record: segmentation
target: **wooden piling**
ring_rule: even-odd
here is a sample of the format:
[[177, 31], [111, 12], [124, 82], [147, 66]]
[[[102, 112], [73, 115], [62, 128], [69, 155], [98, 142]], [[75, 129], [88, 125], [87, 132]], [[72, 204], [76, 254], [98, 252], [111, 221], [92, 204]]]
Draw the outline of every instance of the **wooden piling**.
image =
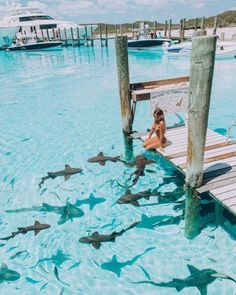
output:
[[72, 44], [73, 48], [75, 45], [74, 41], [74, 37], [73, 28], [72, 27], [70, 28], [71, 32]]
[[64, 28], [65, 42], [65, 46], [68, 46], [68, 42], [67, 35], [66, 28]]
[[202, 17], [201, 22], [201, 30], [205, 30], [205, 17]]
[[128, 53], [128, 49], [127, 36], [123, 36], [115, 38], [116, 56], [118, 76], [119, 89], [120, 99], [120, 104], [122, 120], [122, 126], [124, 134], [130, 134], [132, 131], [132, 115], [131, 104], [130, 81], [129, 76]]
[[200, 205], [199, 199], [196, 193], [194, 193], [194, 189], [200, 187], [202, 183], [203, 173], [204, 152], [210, 103], [210, 99], [213, 75], [214, 67], [216, 43], [216, 36], [212, 36], [208, 37], [201, 37], [193, 38], [192, 47], [190, 78], [189, 95], [188, 118], [188, 136], [187, 159], [186, 184], [186, 195], [185, 218], [185, 237], [191, 239], [197, 236], [199, 231], [199, 217]]
[[168, 34], [168, 38], [171, 39], [171, 35], [172, 25], [172, 21], [170, 18], [169, 23]]
[[120, 35], [123, 36], [123, 28], [121, 23], [120, 26]]
[[79, 48], [81, 44], [80, 43], [80, 35], [79, 28], [78, 26], [76, 32], [77, 30], [77, 37], [78, 41], [77, 45]]
[[217, 23], [218, 19], [217, 15], [214, 20], [213, 34], [214, 35], [216, 35], [217, 27]]
[[44, 37], [43, 29], [41, 29], [41, 30], [42, 39], [46, 39]]
[[59, 27], [58, 30], [59, 40], [62, 41], [61, 35], [61, 31]]
[[198, 25], [198, 18], [195, 18], [195, 22], [194, 27], [195, 33], [197, 31]]
[[181, 42], [184, 40], [183, 35], [183, 19], [181, 19], [180, 22], [179, 36]]
[[99, 33], [101, 45], [102, 48], [103, 46], [102, 33], [102, 26], [103, 25], [99, 24]]
[[53, 27], [52, 30], [54, 40], [58, 38], [56, 38], [55, 30]]
[[94, 47], [94, 40], [93, 31], [93, 27], [91, 24], [90, 31], [90, 37], [91, 43], [91, 47]]
[[47, 40], [50, 41], [50, 38], [48, 29], [46, 29]]
[[83, 27], [85, 28], [85, 44], [88, 48], [89, 46], [88, 37], [87, 26]]
[[165, 21], [164, 34], [165, 37], [167, 37], [167, 33], [168, 23], [169, 22]]
[[105, 25], [105, 47], [108, 47], [108, 34], [107, 25]]
[[134, 39], [134, 23], [132, 23], [132, 39]]

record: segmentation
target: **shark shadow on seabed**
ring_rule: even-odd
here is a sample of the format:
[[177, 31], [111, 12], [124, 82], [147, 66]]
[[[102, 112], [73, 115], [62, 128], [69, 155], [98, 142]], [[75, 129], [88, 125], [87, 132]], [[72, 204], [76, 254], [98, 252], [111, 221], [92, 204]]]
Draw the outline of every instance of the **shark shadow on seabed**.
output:
[[223, 279], [227, 279], [232, 281], [236, 283], [236, 280], [226, 275], [221, 273], [217, 273], [215, 270], [209, 269], [204, 269], [200, 270], [193, 266], [188, 264], [188, 268], [191, 274], [187, 277], [184, 279], [173, 279], [172, 281], [166, 282], [162, 282], [158, 283], [151, 280], [147, 281], [133, 282], [135, 284], [150, 284], [158, 287], [173, 288], [174, 288], [179, 292], [185, 288], [187, 288], [196, 287], [199, 291], [201, 295], [207, 295], [207, 286], [212, 283], [218, 278]]
[[93, 193], [91, 193], [87, 199], [79, 200], [78, 199], [74, 205], [75, 206], [79, 207], [83, 205], [89, 205], [89, 209], [92, 210], [93, 210], [93, 208], [97, 205], [105, 202], [106, 200], [105, 198], [95, 197]]
[[155, 230], [156, 227], [159, 227], [171, 225], [179, 225], [182, 220], [184, 219], [184, 215], [183, 214], [176, 216], [167, 215], [153, 216], [148, 216], [144, 214], [142, 214], [141, 219], [137, 226], [137, 228], [144, 228], [150, 230]]
[[57, 255], [52, 255], [51, 257], [43, 258], [39, 259], [35, 265], [29, 268], [31, 269], [35, 268], [40, 264], [44, 263], [45, 262], [49, 262], [53, 264], [59, 268], [61, 268], [61, 265], [65, 262], [71, 260], [71, 256], [62, 252], [62, 250], [58, 250], [56, 254]]
[[0, 268], [0, 283], [7, 282], [12, 282], [18, 280], [20, 278], [20, 274], [17, 272], [8, 268], [9, 267], [5, 264], [3, 262]]
[[129, 260], [122, 262], [119, 261], [118, 262], [116, 254], [115, 256], [114, 254], [110, 262], [103, 263], [99, 266], [99, 264], [94, 261], [94, 262], [98, 267], [101, 267], [101, 269], [112, 272], [118, 276], [116, 277], [120, 277], [121, 273], [124, 267], [131, 266], [136, 263], [136, 261], [146, 254], [148, 252], [157, 248], [153, 247], [151, 247], [147, 249], [142, 253], [136, 256]]
[[30, 208], [23, 208], [12, 210], [6, 210], [7, 213], [16, 213], [27, 212], [31, 212], [33, 211], [54, 213], [60, 215], [60, 217], [58, 223], [59, 225], [63, 224], [69, 220], [73, 220], [75, 218], [79, 218], [83, 216], [84, 214], [84, 212], [80, 209], [73, 205], [68, 202], [67, 202], [65, 206], [54, 206], [44, 203], [43, 202], [42, 206], [34, 206]]

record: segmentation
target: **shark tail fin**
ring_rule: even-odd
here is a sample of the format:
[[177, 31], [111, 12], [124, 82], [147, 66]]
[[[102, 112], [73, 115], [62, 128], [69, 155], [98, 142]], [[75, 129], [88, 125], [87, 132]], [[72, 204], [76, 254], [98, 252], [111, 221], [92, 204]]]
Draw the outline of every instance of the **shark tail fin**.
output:
[[2, 262], [1, 267], [3, 270], [7, 270], [8, 268], [8, 267], [4, 262], [3, 264]]

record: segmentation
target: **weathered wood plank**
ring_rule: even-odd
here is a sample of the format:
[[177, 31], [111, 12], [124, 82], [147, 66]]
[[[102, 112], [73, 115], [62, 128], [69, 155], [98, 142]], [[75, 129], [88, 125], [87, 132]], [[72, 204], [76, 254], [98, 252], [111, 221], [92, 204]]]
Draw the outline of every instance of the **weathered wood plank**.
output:
[[[204, 163], [209, 163], [220, 160], [229, 158], [235, 156], [236, 156], [236, 151], [232, 152], [216, 156], [208, 158], [204, 160]], [[178, 165], [181, 169], [185, 169], [187, 165], [185, 164], [182, 164]]]
[[[228, 157], [235, 156], [236, 154], [236, 145], [229, 145], [221, 147], [220, 147], [216, 149], [206, 151], [205, 154], [204, 163], [211, 162], [212, 160], [213, 162], [216, 157], [222, 157], [218, 159], [223, 159], [227, 158], [226, 156], [227, 154], [231, 155]], [[181, 157], [177, 158], [176, 158], [171, 161], [176, 165], [181, 165], [185, 164], [187, 160], [186, 156]]]
[[212, 193], [215, 195], [223, 193], [225, 193], [232, 190], [236, 190], [236, 183], [235, 183], [228, 185], [218, 188], [211, 190], [211, 194]]
[[[185, 139], [182, 140], [182, 142], [180, 138], [178, 142], [174, 141], [172, 141], [169, 137], [168, 139], [171, 143], [171, 145], [165, 148], [164, 147], [165, 154], [169, 156], [177, 154], [180, 152], [184, 153], [185, 154], [180, 154], [180, 158], [181, 157], [184, 155], [186, 155], [186, 145], [187, 143]], [[225, 144], [225, 139], [223, 140], [220, 138], [207, 138], [206, 142], [206, 146], [205, 148], [214, 144], [217, 144], [222, 143], [222, 146], [226, 145]]]
[[130, 84], [130, 88], [132, 91], [146, 89], [150, 89], [157, 88], [161, 86], [163, 86], [177, 84], [185, 82], [189, 82], [189, 76], [182, 76], [184, 77], [173, 78], [161, 80], [157, 80], [142, 82], [134, 83]]
[[233, 189], [233, 190], [226, 192], [220, 193], [222, 194], [217, 194], [217, 198], [222, 201], [232, 198], [235, 198], [236, 196], [236, 190]]
[[232, 198], [228, 199], [222, 202], [224, 203], [224, 204], [230, 207], [234, 206], [235, 204], [236, 206], [236, 198]]
[[219, 201], [223, 202], [223, 201], [231, 198], [235, 198], [236, 196], [236, 191], [234, 190], [230, 190], [232, 191], [224, 192], [226, 193], [217, 194], [217, 196], [216, 196]]
[[[206, 146], [204, 150], [206, 151], [216, 149], [216, 148], [226, 146], [226, 143], [224, 142], [220, 142], [218, 143]], [[181, 152], [169, 155], [168, 154], [168, 159], [171, 159], [169, 160], [176, 158], [184, 156], [186, 156], [186, 150], [185, 152]]]
[[226, 173], [226, 174], [219, 177], [210, 181], [205, 185], [204, 185], [197, 189], [198, 192], [200, 193], [207, 192], [214, 189], [225, 186], [229, 185], [233, 183], [235, 183], [236, 176], [236, 172], [231, 172], [233, 173]]

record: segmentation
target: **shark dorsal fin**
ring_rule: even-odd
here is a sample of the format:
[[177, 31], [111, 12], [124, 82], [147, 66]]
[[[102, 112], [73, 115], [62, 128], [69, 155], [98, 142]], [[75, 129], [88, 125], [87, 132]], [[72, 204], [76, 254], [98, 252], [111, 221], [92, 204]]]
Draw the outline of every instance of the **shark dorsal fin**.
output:
[[99, 152], [98, 155], [99, 156], [103, 156], [103, 152]]
[[40, 225], [40, 222], [36, 220], [35, 219], [35, 224], [33, 225]]
[[115, 255], [113, 255], [112, 260], [112, 262], [117, 262], [117, 256]]
[[70, 169], [72, 167], [70, 165], [66, 164], [65, 167], [65, 169]]
[[2, 262], [1, 267], [4, 271], [5, 268], [5, 270], [9, 268], [8, 267], [4, 262], [3, 264]]
[[99, 232], [98, 231], [94, 232], [91, 236], [92, 237], [98, 237], [99, 236]]
[[141, 217], [142, 222], [143, 221], [148, 219], [148, 218], [146, 214], [142, 214]]
[[131, 190], [129, 189], [127, 189], [126, 192], [126, 194], [131, 194]]
[[200, 271], [195, 267], [191, 265], [188, 264], [187, 266], [189, 270], [192, 275]]

